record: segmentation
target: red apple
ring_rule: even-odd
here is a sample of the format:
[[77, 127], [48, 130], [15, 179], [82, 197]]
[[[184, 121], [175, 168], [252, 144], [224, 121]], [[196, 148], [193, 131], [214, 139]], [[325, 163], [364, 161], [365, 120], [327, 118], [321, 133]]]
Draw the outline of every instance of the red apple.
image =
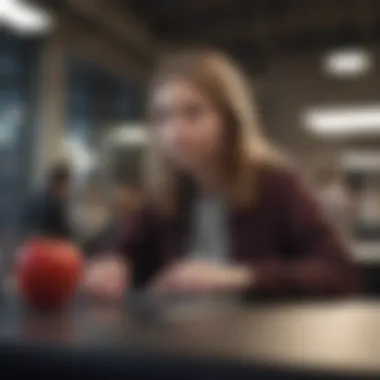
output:
[[68, 302], [75, 292], [79, 282], [83, 266], [83, 261], [82, 256], [78, 249], [72, 244], [68, 242], [54, 239], [38, 238], [27, 242], [20, 250], [17, 259], [16, 274], [18, 282], [18, 287], [20, 294], [24, 301], [34, 307], [48, 309], [54, 309], [62, 307]]

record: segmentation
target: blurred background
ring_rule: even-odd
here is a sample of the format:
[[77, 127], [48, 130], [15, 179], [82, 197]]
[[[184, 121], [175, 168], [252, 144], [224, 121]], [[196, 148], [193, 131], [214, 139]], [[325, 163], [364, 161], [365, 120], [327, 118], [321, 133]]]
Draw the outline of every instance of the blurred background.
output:
[[[144, 117], [144, 92], [154, 62], [165, 52], [188, 46], [209, 46], [219, 48], [233, 56], [247, 73], [253, 86], [266, 133], [274, 143], [290, 154], [308, 177], [327, 212], [349, 241], [355, 260], [363, 266], [375, 292], [380, 289], [380, 2], [373, 0], [191, 0], [32, 0], [0, 0], [0, 241], [4, 257], [22, 229], [23, 212], [31, 195], [44, 185], [47, 170], [59, 162], [70, 162], [73, 169], [72, 207], [74, 224], [84, 226], [86, 217], [96, 221], [93, 231], [98, 231], [123, 204], [127, 213], [143, 198], [143, 185], [152, 173], [146, 159], [147, 138]], [[80, 238], [84, 239], [91, 231], [82, 231]]]

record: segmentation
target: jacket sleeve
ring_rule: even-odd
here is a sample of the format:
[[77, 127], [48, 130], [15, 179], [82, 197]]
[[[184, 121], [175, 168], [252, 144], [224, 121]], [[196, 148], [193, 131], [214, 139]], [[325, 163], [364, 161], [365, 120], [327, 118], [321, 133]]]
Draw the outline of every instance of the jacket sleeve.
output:
[[284, 170], [273, 178], [268, 190], [271, 195], [275, 217], [278, 227], [282, 252], [278, 257], [282, 258], [261, 263], [254, 271], [256, 289], [264, 291], [287, 293], [305, 295], [322, 295], [358, 292], [361, 288], [361, 282], [358, 270], [351, 260], [347, 246], [338, 232], [323, 213], [312, 192], [295, 173], [290, 170]]
[[153, 212], [153, 208], [147, 205], [139, 214], [115, 227], [107, 244], [105, 244], [106, 248], [99, 254], [106, 254], [122, 256], [129, 265], [131, 265], [133, 274], [133, 281], [135, 286], [143, 286], [160, 268], [160, 249], [158, 236], [159, 232], [159, 227], [157, 215]]

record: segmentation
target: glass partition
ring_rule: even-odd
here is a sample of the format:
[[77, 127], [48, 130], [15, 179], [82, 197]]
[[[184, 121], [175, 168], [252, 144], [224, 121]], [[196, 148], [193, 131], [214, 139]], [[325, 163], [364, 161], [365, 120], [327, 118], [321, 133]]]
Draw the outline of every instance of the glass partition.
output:
[[33, 39], [23, 39], [0, 30], [0, 158], [0, 232], [16, 227], [31, 185], [32, 173], [32, 160], [34, 144], [32, 143], [36, 125], [36, 105], [35, 101], [37, 97], [37, 58], [41, 41]]

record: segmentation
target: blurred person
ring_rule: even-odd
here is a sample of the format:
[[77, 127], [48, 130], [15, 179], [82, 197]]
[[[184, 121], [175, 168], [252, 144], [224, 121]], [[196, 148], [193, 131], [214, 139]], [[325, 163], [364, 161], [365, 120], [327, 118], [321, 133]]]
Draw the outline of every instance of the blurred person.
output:
[[112, 190], [112, 206], [114, 218], [115, 222], [121, 222], [125, 221], [125, 218], [131, 219], [135, 217], [141, 211], [143, 202], [143, 191], [140, 185], [132, 181], [122, 178], [118, 178], [115, 183]]
[[379, 178], [370, 177], [363, 180], [363, 182], [360, 197], [358, 201], [357, 216], [357, 232], [360, 232], [361, 238], [366, 237], [374, 240], [378, 240], [380, 236], [380, 193]]
[[340, 241], [339, 236], [323, 215], [316, 200], [289, 163], [282, 159], [265, 139], [260, 129], [253, 101], [246, 86], [247, 82], [230, 60], [219, 53], [198, 51], [179, 54], [162, 63], [152, 81], [149, 97], [149, 113], [158, 162], [162, 164], [153, 192], [150, 205], [110, 243], [108, 251], [88, 266], [83, 285], [89, 293], [107, 297], [119, 297], [131, 286], [147, 287], [150, 291], [158, 293], [188, 293], [228, 291], [251, 291], [266, 295], [298, 294], [303, 295], [337, 294], [354, 291], [360, 287], [356, 269], [348, 258], [346, 246]]
[[109, 220], [109, 211], [102, 190], [101, 185], [96, 178], [90, 178], [84, 186], [83, 194], [80, 198], [78, 204], [74, 209], [72, 222], [76, 233], [76, 237], [81, 246], [83, 247], [85, 252], [90, 251], [94, 241], [98, 240], [98, 236], [108, 224]]
[[112, 185], [110, 206], [106, 215], [106, 218], [103, 218], [101, 225], [100, 224], [93, 235], [89, 238], [84, 246], [85, 252], [90, 256], [94, 255], [103, 248], [107, 246], [107, 242], [112, 238], [114, 232], [121, 224], [124, 228], [141, 210], [142, 206], [143, 193], [139, 185], [126, 180], [122, 178], [118, 178]]
[[71, 186], [72, 175], [70, 166], [65, 163], [59, 163], [51, 168], [47, 173], [46, 186], [43, 190], [31, 197], [26, 206], [23, 223], [23, 230], [24, 237], [37, 236], [35, 235], [59, 238], [72, 238], [72, 232], [69, 217], [69, 205]]
[[330, 217], [332, 222], [337, 224], [343, 232], [347, 232], [352, 226], [354, 215], [355, 205], [348, 187], [343, 180], [342, 176], [336, 168], [332, 166], [329, 166], [319, 171], [316, 181], [318, 197], [326, 214]]

